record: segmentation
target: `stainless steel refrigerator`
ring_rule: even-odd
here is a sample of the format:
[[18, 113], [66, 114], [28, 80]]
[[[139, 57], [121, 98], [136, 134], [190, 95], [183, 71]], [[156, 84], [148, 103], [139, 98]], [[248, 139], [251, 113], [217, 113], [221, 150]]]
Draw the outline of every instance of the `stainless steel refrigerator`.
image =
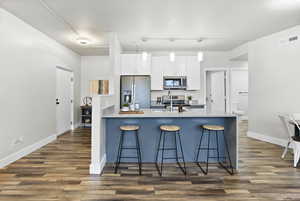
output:
[[121, 108], [123, 106], [122, 105], [126, 103], [131, 104], [136, 103], [134, 104], [139, 104], [140, 108], [150, 108], [150, 95], [151, 97], [150, 90], [151, 85], [150, 80], [150, 76], [131, 76], [123, 75], [125, 76], [121, 76], [121, 87], [120, 94], [121, 92], [120, 99], [121, 97], [120, 104]]

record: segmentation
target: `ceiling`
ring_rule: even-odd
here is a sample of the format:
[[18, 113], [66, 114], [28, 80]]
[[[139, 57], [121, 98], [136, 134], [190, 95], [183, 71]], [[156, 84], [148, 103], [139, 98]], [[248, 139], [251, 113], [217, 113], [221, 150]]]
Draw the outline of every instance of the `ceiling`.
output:
[[[82, 55], [98, 55], [107, 54], [108, 40], [108, 32], [117, 32], [124, 50], [130, 51], [143, 49], [151, 51], [179, 50], [184, 51], [203, 50], [218, 51], [229, 50], [246, 42], [299, 24], [300, 20], [300, 0], [87, 0], [0, 0], [2, 7], [64, 45]], [[79, 45], [76, 40], [79, 36], [91, 39], [91, 44], [86, 46]], [[175, 38], [181, 39], [176, 41], [162, 40], [149, 40], [144, 42], [140, 39], [144, 37], [168, 39]], [[196, 42], [200, 38], [204, 38], [203, 42]]]

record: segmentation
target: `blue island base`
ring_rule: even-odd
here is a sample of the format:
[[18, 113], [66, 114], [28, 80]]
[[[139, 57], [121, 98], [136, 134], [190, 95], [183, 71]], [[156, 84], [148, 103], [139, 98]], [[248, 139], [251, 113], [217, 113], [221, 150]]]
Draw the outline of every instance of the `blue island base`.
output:
[[[182, 118], [106, 118], [106, 154], [107, 162], [115, 162], [121, 133], [119, 129], [120, 125], [130, 125], [134, 124], [140, 126], [139, 133], [139, 138], [142, 158], [142, 162], [150, 163], [155, 162], [155, 156], [158, 145], [160, 132], [159, 126], [163, 124], [171, 124], [181, 126], [181, 137], [185, 161], [188, 162], [194, 162], [199, 144], [202, 131], [200, 127], [201, 125], [206, 124], [223, 125], [225, 128], [225, 136], [228, 143], [230, 155], [233, 165], [236, 169], [237, 163], [237, 140], [236, 121], [236, 117], [191, 117], [189, 118], [186, 117]], [[125, 146], [130, 147], [135, 147], [135, 138], [134, 133], [129, 133], [125, 135], [124, 142]], [[221, 157], [225, 155], [223, 135], [218, 135], [218, 137]], [[166, 147], [174, 147], [174, 137], [172, 134], [168, 134], [166, 138]], [[136, 150], [124, 150], [123, 152], [124, 156], [136, 156]], [[206, 161], [207, 151], [201, 150], [199, 157], [199, 161]], [[216, 147], [216, 138], [214, 133], [210, 140], [210, 147]], [[175, 151], [169, 150], [171, 151], [165, 151], [165, 157], [175, 157]], [[207, 146], [208, 135], [204, 135], [202, 142], [202, 146]], [[210, 156], [215, 157], [217, 156], [217, 152], [213, 150], [210, 151]], [[135, 160], [129, 159], [122, 159], [122, 162], [135, 162]], [[165, 160], [165, 162], [173, 163], [176, 160]], [[211, 163], [217, 160], [210, 159]], [[160, 153], [159, 162], [162, 155]]]

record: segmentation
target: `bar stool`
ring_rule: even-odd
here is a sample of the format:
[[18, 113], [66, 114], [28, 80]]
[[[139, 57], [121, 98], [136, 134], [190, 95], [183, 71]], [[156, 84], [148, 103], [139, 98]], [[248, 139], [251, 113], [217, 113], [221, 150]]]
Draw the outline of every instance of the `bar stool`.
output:
[[[224, 131], [225, 130], [223, 126], [215, 125], [203, 125], [201, 126], [202, 130], [202, 133], [200, 139], [200, 141], [195, 162], [200, 168], [201, 170], [205, 175], [208, 174], [208, 167], [209, 159], [213, 158], [217, 158], [220, 165], [223, 168], [231, 175], [235, 174], [234, 173], [229, 153], [227, 141], [225, 136]], [[206, 170], [203, 169], [200, 164], [198, 160], [199, 160], [199, 156], [200, 150], [206, 150], [207, 152], [206, 165]], [[222, 158], [220, 155], [219, 148], [219, 135], [223, 135], [225, 147], [225, 152], [226, 152]], [[204, 134], [208, 134], [208, 138], [207, 147], [201, 147], [202, 141]], [[216, 147], [211, 147], [211, 141], [210, 143], [211, 136], [214, 132], [215, 133], [216, 145]], [[210, 156], [210, 151], [214, 149], [217, 153], [217, 157]], [[230, 167], [226, 167], [222, 162], [227, 161], [226, 153], [227, 154], [229, 162]], [[219, 160], [223, 158], [223, 161]], [[231, 170], [228, 169], [230, 168]]]
[[[158, 147], [157, 149], [155, 163], [156, 161], [156, 167], [160, 176], [162, 176], [163, 170], [164, 159], [176, 159], [176, 161], [178, 165], [184, 174], [185, 176], [186, 174], [186, 168], [185, 163], [183, 150], [180, 136], [180, 132], [181, 128], [179, 126], [173, 125], [161, 125], [160, 128], [161, 131], [159, 141]], [[174, 136], [173, 139], [174, 139], [173, 144], [174, 142], [174, 147], [170, 147], [166, 148], [165, 146], [166, 136], [168, 134], [170, 134]], [[164, 157], [165, 151], [169, 151], [171, 150], [175, 151], [175, 158], [173, 157]], [[160, 168], [158, 162], [158, 157], [160, 150], [162, 153]], [[181, 154], [181, 156], [180, 158], [178, 152], [177, 139], [177, 135], [178, 137]], [[179, 161], [179, 159], [182, 159], [183, 164], [183, 168], [181, 165]], [[162, 142], [162, 149], [161, 146], [161, 140]]]
[[[119, 144], [117, 157], [115, 165], [115, 174], [117, 173], [119, 165], [120, 165], [122, 157], [123, 158], [136, 158], [138, 161], [139, 171], [139, 175], [143, 174], [142, 173], [142, 164], [140, 147], [138, 135], [139, 126], [135, 125], [124, 125], [120, 127], [121, 134]], [[131, 135], [133, 131], [134, 132], [135, 138], [135, 142], [136, 146], [134, 147], [124, 147], [124, 135], [128, 133], [131, 133]], [[136, 150], [137, 154], [137, 156], [122, 156], [122, 153], [124, 149], [127, 150]]]

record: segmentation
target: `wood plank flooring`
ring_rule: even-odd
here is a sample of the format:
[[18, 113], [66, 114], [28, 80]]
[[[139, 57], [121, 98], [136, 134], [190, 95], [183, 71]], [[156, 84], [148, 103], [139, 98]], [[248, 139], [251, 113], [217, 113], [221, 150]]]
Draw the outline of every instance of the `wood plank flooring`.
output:
[[121, 166], [119, 174], [113, 174], [112, 163], [106, 166], [102, 176], [89, 175], [90, 153], [90, 131], [86, 129], [78, 129], [72, 133], [68, 133], [60, 137], [54, 142], [0, 170], [0, 201], [7, 201], [59, 201], [92, 201], [109, 200], [113, 201], [164, 200], [180, 201], [193, 200], [201, 200], [210, 201], [214, 200], [257, 201], [300, 200], [300, 168], [292, 168], [292, 157], [290, 152], [285, 160], [280, 159], [282, 148], [274, 145], [250, 139], [245, 136], [247, 128], [247, 122], [242, 122], [241, 126], [240, 147], [240, 170], [238, 174], [231, 176], [217, 166], [211, 165], [207, 176], [203, 175], [196, 165], [188, 164], [189, 175], [185, 177], [177, 167], [171, 164], [165, 169], [165, 177], [159, 177], [153, 164], [143, 164], [143, 176], [137, 176], [137, 166], [133, 164], [126, 164]]

